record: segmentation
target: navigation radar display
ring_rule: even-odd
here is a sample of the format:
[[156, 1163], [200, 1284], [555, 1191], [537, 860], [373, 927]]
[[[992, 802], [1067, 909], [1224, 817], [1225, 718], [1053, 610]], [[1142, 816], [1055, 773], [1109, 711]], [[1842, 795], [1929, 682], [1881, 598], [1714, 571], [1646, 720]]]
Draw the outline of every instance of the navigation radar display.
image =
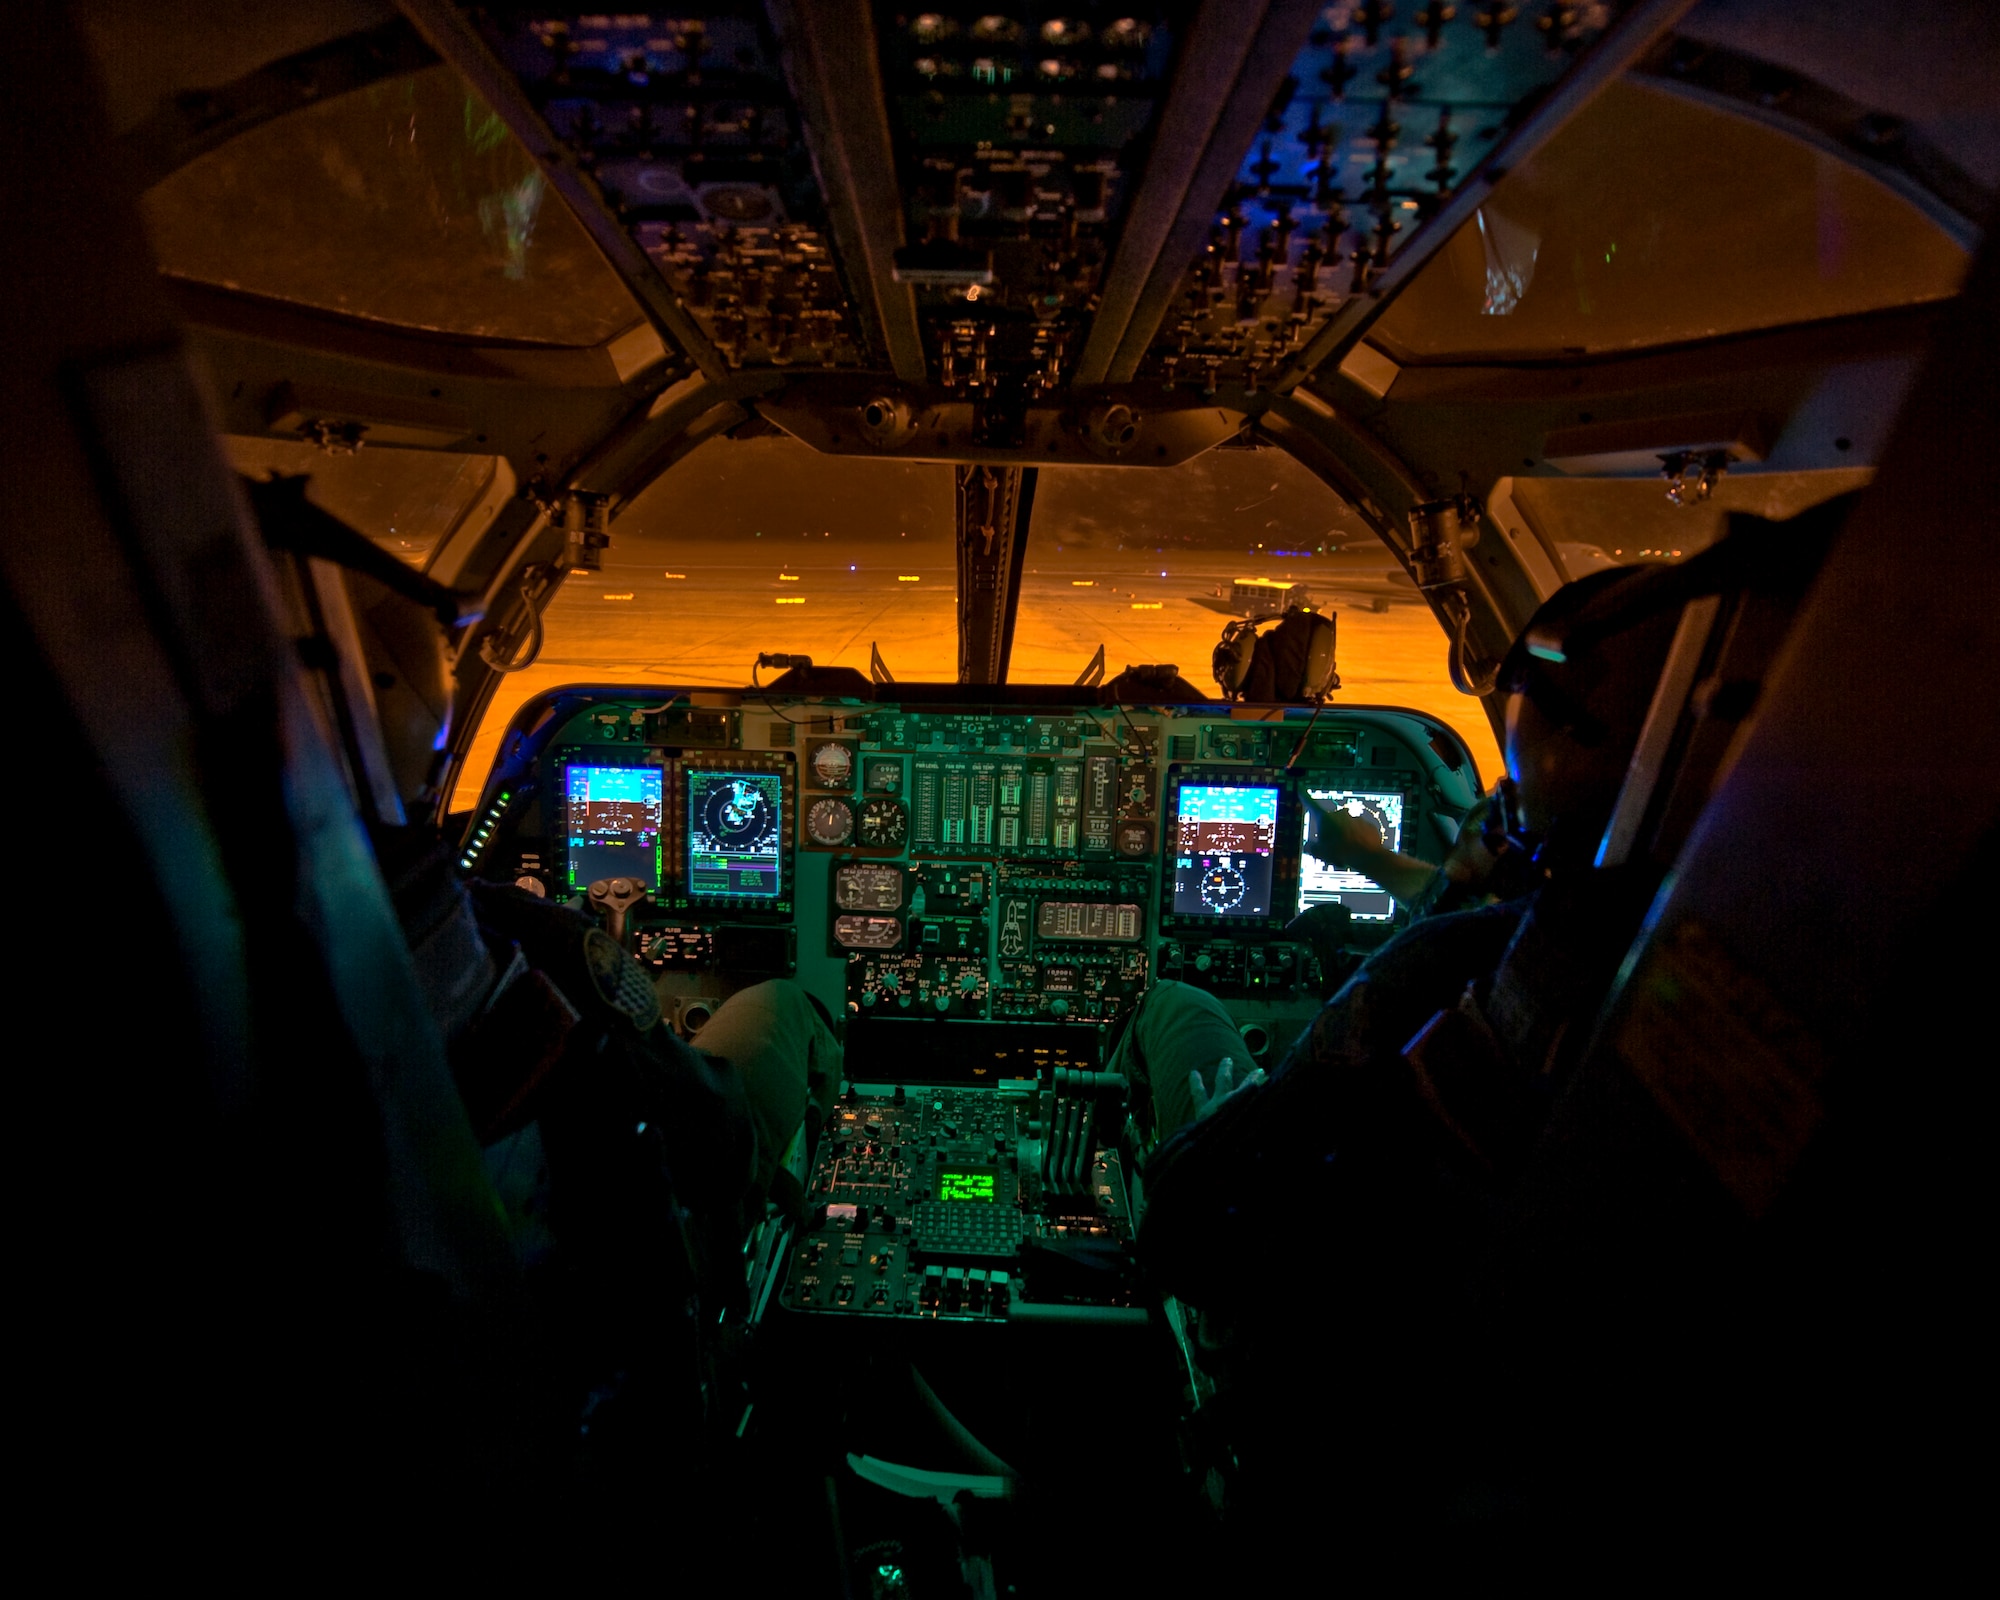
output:
[[1172, 910], [1175, 914], [1218, 917], [1264, 918], [1270, 916], [1280, 790], [1276, 787], [1184, 784], [1178, 791], [1178, 828]]
[[566, 771], [565, 808], [569, 889], [581, 892], [593, 882], [623, 877], [639, 880], [650, 890], [660, 887], [660, 842], [663, 813], [663, 771], [658, 768], [571, 766]]
[[1344, 904], [1355, 920], [1387, 922], [1394, 916], [1394, 901], [1386, 890], [1360, 873], [1337, 868], [1317, 857], [1322, 817], [1320, 808], [1339, 809], [1356, 818], [1367, 818], [1380, 830], [1385, 848], [1399, 851], [1404, 821], [1404, 797], [1401, 793], [1317, 788], [1306, 791], [1311, 804], [1306, 809], [1297, 911], [1318, 903]]
[[784, 779], [778, 772], [689, 771], [688, 776], [688, 888], [690, 897], [780, 898], [782, 891], [781, 823]]

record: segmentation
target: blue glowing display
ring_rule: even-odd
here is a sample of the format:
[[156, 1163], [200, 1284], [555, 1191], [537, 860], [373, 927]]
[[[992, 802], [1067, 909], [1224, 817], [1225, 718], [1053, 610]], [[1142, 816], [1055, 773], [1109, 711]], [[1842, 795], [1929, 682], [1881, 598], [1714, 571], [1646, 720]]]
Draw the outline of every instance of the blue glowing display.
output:
[[656, 890], [661, 882], [661, 830], [664, 811], [664, 772], [656, 767], [570, 766], [566, 773], [565, 804], [569, 888], [584, 891], [593, 882], [623, 877], [635, 879]]
[[688, 896], [777, 900], [783, 893], [782, 824], [784, 776], [775, 772], [690, 771], [687, 786]]
[[1183, 784], [1178, 791], [1176, 858], [1172, 909], [1175, 914], [1235, 918], [1270, 917], [1280, 790], [1274, 786]]

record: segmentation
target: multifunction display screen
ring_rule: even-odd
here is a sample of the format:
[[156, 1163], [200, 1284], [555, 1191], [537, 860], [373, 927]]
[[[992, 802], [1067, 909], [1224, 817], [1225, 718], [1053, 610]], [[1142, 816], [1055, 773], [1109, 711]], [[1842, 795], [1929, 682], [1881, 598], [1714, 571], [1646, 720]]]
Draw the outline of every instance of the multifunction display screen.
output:
[[1184, 784], [1179, 788], [1175, 871], [1172, 912], [1183, 915], [1260, 918], [1270, 917], [1280, 791], [1277, 787]]
[[943, 1201], [971, 1201], [992, 1202], [998, 1199], [997, 1173], [989, 1169], [947, 1170], [940, 1174], [937, 1198]]
[[1355, 920], [1386, 922], [1393, 917], [1394, 901], [1386, 890], [1360, 873], [1336, 868], [1315, 856], [1323, 820], [1319, 807], [1338, 808], [1357, 818], [1367, 817], [1379, 828], [1385, 848], [1399, 851], [1404, 821], [1404, 796], [1394, 793], [1310, 787], [1306, 792], [1310, 802], [1305, 816], [1298, 905], [1301, 912], [1311, 905], [1330, 902], [1345, 905]]
[[621, 877], [635, 879], [656, 890], [660, 885], [661, 837], [664, 803], [664, 773], [660, 768], [632, 767], [573, 766], [567, 767], [565, 806], [569, 889], [585, 891], [591, 883]]
[[782, 894], [782, 853], [783, 775], [776, 772], [735, 772], [723, 770], [690, 770], [687, 774], [687, 885], [690, 898], [712, 897], [778, 899]]

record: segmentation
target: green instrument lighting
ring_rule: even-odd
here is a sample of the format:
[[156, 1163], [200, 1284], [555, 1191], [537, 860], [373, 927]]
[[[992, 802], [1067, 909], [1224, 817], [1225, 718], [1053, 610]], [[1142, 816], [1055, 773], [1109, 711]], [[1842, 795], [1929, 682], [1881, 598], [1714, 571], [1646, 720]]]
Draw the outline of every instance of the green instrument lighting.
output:
[[939, 1199], [946, 1201], [980, 1201], [991, 1202], [996, 1199], [996, 1175], [991, 1172], [946, 1172], [940, 1175]]

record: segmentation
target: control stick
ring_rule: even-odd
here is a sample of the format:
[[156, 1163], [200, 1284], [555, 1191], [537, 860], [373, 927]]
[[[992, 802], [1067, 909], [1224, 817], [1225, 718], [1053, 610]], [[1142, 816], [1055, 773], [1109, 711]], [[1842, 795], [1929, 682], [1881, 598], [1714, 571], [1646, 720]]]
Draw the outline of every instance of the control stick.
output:
[[647, 888], [641, 880], [622, 877], [590, 883], [588, 890], [588, 901], [592, 910], [604, 915], [607, 933], [622, 946], [625, 940], [630, 909], [648, 896]]

